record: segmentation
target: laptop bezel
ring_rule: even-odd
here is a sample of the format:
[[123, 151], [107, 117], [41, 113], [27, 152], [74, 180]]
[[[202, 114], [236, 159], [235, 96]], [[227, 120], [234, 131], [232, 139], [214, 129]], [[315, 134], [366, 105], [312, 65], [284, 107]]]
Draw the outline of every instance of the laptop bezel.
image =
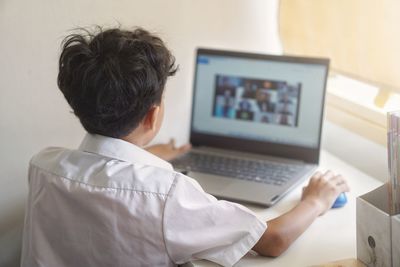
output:
[[[293, 159], [319, 165], [321, 142], [322, 128], [324, 116], [324, 111], [326, 91], [327, 78], [329, 70], [329, 59], [323, 58], [290, 56], [286, 55], [282, 56], [233, 51], [204, 48], [197, 48], [196, 52], [193, 87], [192, 102], [191, 124], [190, 129], [190, 141], [193, 146], [205, 146], [254, 153], [259, 154]], [[316, 148], [309, 148], [300, 146], [262, 141], [243, 139], [226, 136], [215, 135], [197, 132], [193, 128], [194, 114], [198, 68], [198, 61], [199, 55], [210, 55], [227, 56], [241, 58], [295, 63], [325, 65], [326, 71], [323, 92], [321, 101], [322, 101], [320, 121], [317, 146]]]

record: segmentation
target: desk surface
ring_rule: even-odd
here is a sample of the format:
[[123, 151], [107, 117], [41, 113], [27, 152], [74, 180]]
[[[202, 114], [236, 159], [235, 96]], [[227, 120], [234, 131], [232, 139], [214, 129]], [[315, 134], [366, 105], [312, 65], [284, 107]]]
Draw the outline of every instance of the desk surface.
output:
[[[322, 171], [329, 169], [346, 177], [352, 191], [347, 194], [348, 202], [343, 208], [332, 210], [317, 219], [306, 231], [303, 235], [299, 237], [285, 253], [277, 258], [269, 258], [251, 254], [249, 253], [238, 262], [236, 266], [250, 266], [254, 267], [261, 266], [276, 267], [291, 266], [302, 267], [316, 265], [343, 259], [356, 258], [356, 197], [372, 190], [383, 183], [371, 177], [329, 153], [322, 150], [320, 169]], [[301, 196], [301, 190], [303, 186], [298, 186], [295, 190], [290, 193], [272, 208], [266, 209], [249, 205], [245, 205], [255, 212], [262, 220], [269, 220], [278, 216], [289, 210], [297, 204]], [[192, 263], [196, 266], [220, 266], [214, 263], [206, 261], [196, 261]]]

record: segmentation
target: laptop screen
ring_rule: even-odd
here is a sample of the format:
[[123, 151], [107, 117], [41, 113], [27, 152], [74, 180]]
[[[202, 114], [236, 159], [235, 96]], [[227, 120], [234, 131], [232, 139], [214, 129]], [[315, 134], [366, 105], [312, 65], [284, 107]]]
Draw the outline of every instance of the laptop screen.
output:
[[270, 56], [199, 49], [197, 56], [194, 89], [192, 124], [192, 133], [196, 133], [215, 136], [231, 137], [237, 139], [287, 145], [308, 148], [319, 148], [326, 80], [328, 69], [328, 60], [309, 60], [302, 58], [290, 57]]

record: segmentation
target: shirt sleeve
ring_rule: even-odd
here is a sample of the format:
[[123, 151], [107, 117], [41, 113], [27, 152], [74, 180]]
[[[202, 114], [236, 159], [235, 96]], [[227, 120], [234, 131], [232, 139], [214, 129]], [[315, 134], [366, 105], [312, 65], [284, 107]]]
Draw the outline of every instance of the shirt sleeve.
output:
[[214, 197], [206, 193], [196, 181], [177, 172], [175, 180], [168, 195], [165, 206], [163, 218], [164, 238], [167, 251], [172, 260], [177, 264], [181, 264], [194, 259], [206, 259], [215, 262], [224, 266], [232, 266], [252, 248], [260, 238], [267, 228], [266, 223], [258, 219], [254, 213], [245, 207], [241, 205], [226, 201], [219, 201]]

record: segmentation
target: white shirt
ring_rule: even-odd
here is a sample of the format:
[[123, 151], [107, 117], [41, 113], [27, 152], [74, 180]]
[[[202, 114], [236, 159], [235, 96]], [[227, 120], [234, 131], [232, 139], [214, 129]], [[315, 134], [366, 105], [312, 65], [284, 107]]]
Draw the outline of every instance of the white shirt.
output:
[[67, 266], [119, 266], [173, 266], [195, 259], [205, 259], [227, 266], [233, 265], [254, 246], [266, 229], [266, 224], [258, 219], [251, 211], [240, 205], [225, 201], [219, 201], [205, 192], [196, 181], [180, 173], [174, 171], [171, 165], [150, 153], [130, 143], [117, 139], [96, 135], [87, 135], [78, 150], [72, 150], [61, 148], [47, 148], [32, 158], [29, 171], [29, 195], [25, 223], [21, 266], [33, 267], [38, 266], [50, 267]]

